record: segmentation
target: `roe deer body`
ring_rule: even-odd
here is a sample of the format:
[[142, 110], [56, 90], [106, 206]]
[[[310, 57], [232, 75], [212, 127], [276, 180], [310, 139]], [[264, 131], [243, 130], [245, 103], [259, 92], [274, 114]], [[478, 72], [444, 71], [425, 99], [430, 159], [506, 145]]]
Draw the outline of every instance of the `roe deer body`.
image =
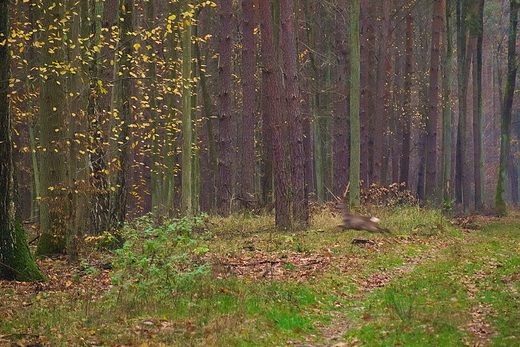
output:
[[343, 223], [339, 226], [344, 229], [362, 230], [370, 232], [381, 233], [389, 233], [391, 232], [387, 229], [379, 226], [380, 219], [375, 217], [370, 217], [355, 215], [350, 214], [346, 196], [349, 188], [348, 184], [343, 197], [343, 201], [339, 203], [337, 207], [342, 210]]

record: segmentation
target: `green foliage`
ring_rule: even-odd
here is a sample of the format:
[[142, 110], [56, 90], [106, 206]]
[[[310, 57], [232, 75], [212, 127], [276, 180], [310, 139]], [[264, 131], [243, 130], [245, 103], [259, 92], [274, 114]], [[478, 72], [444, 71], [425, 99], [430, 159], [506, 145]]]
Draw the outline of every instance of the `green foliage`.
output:
[[199, 246], [195, 240], [190, 237], [191, 229], [202, 222], [202, 218], [189, 218], [175, 219], [157, 227], [153, 225], [152, 217], [140, 218], [136, 223], [137, 228], [125, 227], [120, 234], [125, 240], [123, 247], [115, 251], [114, 270], [112, 280], [117, 289], [118, 299], [122, 299], [124, 294], [143, 299], [154, 297], [166, 297], [171, 296], [192, 283], [200, 276], [207, 272], [207, 267], [197, 263], [197, 257], [208, 251], [207, 247]]
[[[190, 232], [202, 220], [176, 219], [158, 227], [149, 216], [124, 229], [125, 246], [115, 254], [113, 282], [116, 286], [110, 293], [96, 292], [91, 282], [108, 272], [96, 269], [95, 263], [82, 263], [84, 269], [65, 292], [25, 290], [23, 302], [31, 303], [21, 309], [13, 309], [21, 302], [17, 287], [0, 289], [8, 317], [0, 322], [0, 335], [14, 343], [24, 338], [43, 339], [53, 345], [108, 345], [115, 340], [125, 345], [174, 346], [204, 345], [218, 346], [330, 345], [333, 338], [334, 343], [357, 346], [456, 346], [479, 345], [512, 346], [520, 328], [518, 300], [520, 264], [518, 231], [520, 224], [512, 218], [483, 225], [482, 229], [453, 236], [456, 232], [438, 211], [400, 207], [385, 212], [389, 223], [397, 225], [400, 218], [410, 237], [375, 235], [378, 245], [357, 246], [348, 244], [350, 233], [332, 231], [334, 221], [321, 233], [302, 231], [284, 235], [258, 231], [258, 220], [242, 221], [236, 225], [244, 235], [232, 231], [232, 238], [207, 237], [203, 245]], [[441, 223], [445, 229], [432, 234], [411, 230], [419, 223], [426, 225]], [[293, 248], [301, 243], [307, 250], [301, 257], [312, 255], [312, 261], [297, 262]], [[255, 266], [261, 270], [286, 271], [287, 277], [261, 276], [250, 269]], [[213, 272], [198, 265], [210, 247], [213, 254], [203, 260], [214, 265]], [[222, 225], [209, 224], [212, 233], [216, 227], [223, 236]], [[308, 274], [312, 267], [325, 265], [312, 274]], [[269, 260], [262, 263], [261, 253]], [[243, 245], [253, 245], [252, 249], [244, 249]], [[90, 281], [90, 286], [79, 287]]]
[[[455, 229], [447, 218], [443, 214], [441, 210], [433, 209], [422, 209], [418, 206], [404, 206], [395, 208], [391, 211], [386, 223], [387, 227], [393, 232], [398, 235], [409, 235], [432, 236], [441, 235], [460, 236], [460, 232]], [[383, 221], [383, 217], [378, 216]]]
[[400, 295], [394, 290], [389, 290], [386, 294], [385, 300], [387, 304], [403, 322], [410, 321], [413, 317], [414, 301], [414, 297], [409, 295]]

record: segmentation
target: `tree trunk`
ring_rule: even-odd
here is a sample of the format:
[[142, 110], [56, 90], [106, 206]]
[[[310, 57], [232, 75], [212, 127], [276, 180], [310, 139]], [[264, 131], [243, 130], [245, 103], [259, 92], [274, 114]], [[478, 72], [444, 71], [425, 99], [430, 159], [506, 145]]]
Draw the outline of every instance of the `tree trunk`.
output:
[[[10, 112], [9, 94], [10, 60], [9, 45], [3, 43], [0, 47], [0, 158], [3, 158], [0, 162], [0, 280], [32, 281], [45, 280], [44, 276], [38, 269], [31, 255], [20, 215], [15, 212], [15, 196], [14, 173], [12, 132]], [[0, 0], [0, 37], [9, 38], [9, 0]]]
[[242, 131], [240, 131], [242, 138], [242, 142], [238, 149], [240, 152], [241, 163], [240, 167], [240, 187], [239, 195], [242, 208], [251, 208], [257, 205], [257, 198], [254, 189], [254, 177], [256, 160], [255, 155], [255, 110], [256, 102], [255, 79], [256, 57], [256, 43], [254, 31], [255, 27], [254, 15], [255, 11], [254, 0], [242, 0], [242, 28], [243, 36], [242, 59], [243, 72], [242, 73], [242, 95], [243, 99], [242, 106]]
[[190, 217], [193, 215], [193, 177], [192, 152], [193, 138], [191, 102], [191, 72], [192, 68], [191, 61], [191, 26], [190, 18], [183, 18], [183, 23], [181, 36], [182, 38], [182, 124], [182, 152], [181, 183], [181, 209], [182, 215]]
[[338, 91], [334, 99], [333, 110], [333, 182], [332, 190], [335, 196], [340, 197], [343, 193], [348, 184], [349, 179], [348, 175], [349, 165], [349, 139], [348, 116], [348, 53], [347, 49], [348, 39], [347, 34], [348, 30], [347, 21], [347, 4], [343, 2], [338, 3], [336, 23], [334, 30], [334, 53], [338, 59], [337, 68], [337, 72], [334, 78], [334, 89]]
[[[201, 187], [200, 206], [201, 210], [206, 212], [210, 211], [214, 211], [215, 207], [216, 193], [216, 184], [218, 176], [218, 159], [216, 146], [214, 136], [212, 113], [212, 101], [208, 90], [208, 86], [205, 68], [204, 70], [205, 63], [199, 42], [197, 39], [194, 43], [194, 51], [197, 64], [201, 94], [203, 127], [206, 133], [200, 135], [204, 140], [200, 141], [206, 145], [206, 150], [201, 157]], [[211, 13], [198, 14], [198, 24], [193, 27], [193, 36], [198, 37], [198, 32], [201, 25], [201, 16], [205, 19], [209, 17]]]
[[[165, 202], [169, 218], [178, 215], [179, 209], [176, 205], [178, 202], [179, 185], [177, 172], [178, 162], [178, 133], [179, 133], [177, 124], [180, 107], [176, 92], [172, 91], [167, 94], [166, 100], [167, 108], [167, 114], [165, 122], [165, 142], [162, 150], [165, 166], [165, 187], [162, 198]], [[167, 72], [168, 78], [172, 81], [177, 81], [180, 77], [178, 70], [178, 45], [179, 35], [178, 30], [173, 30], [168, 34], [167, 39], [169, 41], [167, 57]], [[170, 2], [168, 8], [170, 15], [168, 18], [168, 25], [175, 27], [181, 14], [181, 2]]]
[[119, 16], [120, 34], [114, 62], [115, 79], [113, 91], [112, 116], [112, 124], [111, 129], [115, 129], [112, 135], [111, 151], [111, 155], [116, 161], [111, 164], [115, 166], [114, 176], [111, 183], [110, 210], [110, 221], [109, 230], [113, 231], [120, 229], [123, 225], [126, 217], [129, 188], [128, 178], [129, 174], [129, 159], [130, 139], [129, 124], [133, 122], [131, 102], [132, 90], [132, 79], [131, 79], [133, 44], [133, 11], [134, 7], [133, 0], [119, 0]]
[[219, 41], [220, 55], [219, 68], [220, 90], [219, 98], [220, 102], [219, 127], [219, 187], [218, 208], [220, 215], [227, 216], [231, 213], [232, 195], [232, 164], [233, 154], [231, 134], [232, 94], [232, 36], [233, 4], [231, 0], [222, 0], [220, 6], [220, 21], [221, 27]]
[[106, 91], [103, 86], [101, 75], [102, 70], [100, 60], [100, 45], [102, 33], [102, 27], [101, 22], [104, 9], [104, 2], [100, 1], [90, 0], [82, 2], [82, 15], [86, 18], [82, 19], [82, 23], [89, 26], [88, 32], [84, 37], [91, 37], [87, 48], [92, 57], [89, 62], [87, 71], [89, 87], [88, 94], [88, 103], [86, 109], [88, 119], [91, 143], [90, 146], [90, 165], [91, 169], [90, 176], [91, 193], [90, 202], [91, 223], [90, 234], [95, 235], [99, 235], [108, 229], [110, 217], [110, 202], [108, 186], [108, 163], [105, 143], [108, 142], [108, 134], [102, 131], [104, 121], [102, 114], [101, 97]]
[[286, 111], [288, 116], [290, 157], [291, 175], [291, 186], [292, 220], [295, 227], [303, 227], [307, 226], [309, 221], [308, 200], [308, 196], [305, 181], [305, 168], [306, 164], [305, 160], [303, 144], [303, 119], [300, 107], [300, 95], [298, 87], [297, 62], [296, 41], [294, 9], [294, 4], [293, 0], [281, 0], [281, 45], [283, 64], [284, 76]]
[[[165, 194], [163, 193], [165, 188], [164, 171], [164, 166], [161, 160], [161, 148], [163, 144], [161, 142], [161, 124], [157, 107], [157, 75], [156, 70], [157, 58], [155, 53], [157, 48], [151, 35], [147, 40], [148, 54], [149, 61], [147, 65], [148, 73], [150, 77], [148, 83], [148, 96], [150, 111], [150, 117], [152, 126], [151, 131], [151, 165], [150, 172], [152, 207], [152, 212], [156, 217], [166, 215], [167, 211], [167, 203], [164, 198]], [[155, 28], [155, 1], [149, 1], [145, 3], [146, 9], [146, 19], [147, 23], [151, 28]]]
[[[70, 103], [67, 111], [69, 115], [68, 140], [68, 161], [70, 174], [68, 178], [70, 213], [69, 217], [67, 251], [69, 263], [78, 263], [82, 237], [89, 233], [89, 220], [90, 206], [88, 202], [89, 186], [89, 173], [87, 169], [89, 165], [89, 159], [86, 149], [89, 145], [85, 136], [88, 132], [88, 120], [86, 111], [88, 104], [89, 76], [82, 68], [82, 63], [77, 57], [81, 56], [83, 47], [81, 37], [88, 37], [89, 33], [88, 9], [84, 7], [78, 9], [81, 15], [75, 20], [69, 21], [70, 29], [69, 43], [65, 46], [70, 65], [80, 73], [70, 74], [66, 80], [66, 89], [80, 102]], [[66, 4], [68, 12], [75, 12], [75, 0], [69, 0]]]
[[272, 1], [259, 1], [259, 12], [262, 19], [261, 26], [261, 34], [262, 36], [261, 47], [263, 62], [262, 76], [265, 81], [267, 99], [268, 103], [264, 107], [266, 108], [268, 117], [268, 127], [272, 137], [274, 184], [275, 220], [276, 226], [280, 228], [289, 228], [291, 223], [289, 203], [287, 193], [288, 179], [284, 165], [285, 160], [282, 135], [282, 130], [283, 124], [281, 110], [280, 90], [281, 78], [275, 54], [274, 38], [273, 31], [273, 18], [271, 10]]
[[461, 204], [463, 210], [467, 210], [470, 206], [470, 183], [468, 179], [469, 173], [467, 133], [467, 99], [469, 72], [467, 37], [467, 28], [465, 14], [468, 10], [467, 5], [467, 0], [459, 0], [457, 4], [457, 51], [458, 73], [458, 109], [459, 117], [457, 129], [456, 157], [455, 188], [455, 198], [457, 203]]
[[507, 171], [510, 152], [510, 137], [513, 99], [514, 95], [517, 71], [516, 52], [517, 25], [518, 23], [518, 11], [520, 7], [520, 3], [515, 0], [510, 0], [510, 18], [508, 38], [507, 65], [507, 75], [501, 112], [501, 125], [500, 148], [500, 159], [495, 200], [495, 207], [497, 215], [503, 215], [507, 214], [507, 208], [505, 198], [506, 173]]
[[349, 203], [351, 207], [359, 206], [360, 202], [360, 151], [361, 147], [360, 128], [360, 38], [359, 40], [360, 30], [359, 24], [360, 18], [360, 0], [352, 0], [350, 6], [350, 24], [349, 28], [350, 36], [350, 51], [351, 55], [350, 70], [350, 134], [351, 142], [350, 165], [350, 188]]
[[392, 65], [391, 51], [392, 43], [392, 25], [391, 21], [393, 0], [385, 0], [382, 6], [382, 24], [380, 30], [379, 37], [380, 41], [379, 60], [376, 77], [376, 90], [378, 102], [375, 103], [376, 111], [376, 135], [374, 153], [375, 153], [374, 164], [374, 175], [373, 179], [375, 183], [385, 186], [387, 185], [388, 175], [389, 155], [390, 151], [389, 146], [389, 133], [390, 119], [392, 118], [391, 95], [392, 81], [391, 77]]
[[484, 200], [484, 162], [483, 139], [483, 111], [482, 88], [483, 52], [483, 22], [484, 0], [481, 0], [474, 3], [474, 10], [477, 30], [472, 34], [476, 36], [476, 48], [475, 57], [473, 61], [473, 124], [473, 138], [474, 158], [473, 163], [474, 167], [475, 187], [475, 208], [477, 212], [482, 212]]
[[439, 86], [440, 50], [440, 42], [442, 26], [444, 21], [445, 7], [445, 0], [435, 0], [433, 10], [432, 31], [431, 54], [430, 76], [428, 96], [429, 103], [428, 108], [428, 117], [426, 123], [426, 130], [427, 134], [426, 145], [426, 165], [425, 198], [433, 202], [437, 200], [437, 173], [438, 169], [437, 164], [437, 127], [439, 115]]
[[67, 243], [67, 232], [69, 220], [69, 208], [67, 192], [68, 173], [67, 166], [66, 138], [68, 121], [65, 109], [66, 101], [65, 85], [60, 66], [65, 63], [63, 51], [61, 44], [63, 37], [62, 26], [63, 6], [52, 6], [53, 2], [46, 1], [44, 5], [48, 10], [45, 12], [42, 24], [45, 29], [42, 39], [46, 44], [46, 48], [42, 50], [41, 59], [42, 65], [47, 73], [42, 80], [40, 96], [40, 137], [42, 150], [41, 157], [41, 183], [42, 195], [40, 213], [40, 227], [42, 231], [36, 252], [38, 255], [45, 256], [61, 253], [66, 253]]
[[441, 185], [443, 193], [443, 207], [447, 209], [451, 209], [452, 201], [451, 176], [452, 174], [452, 127], [451, 88], [453, 53], [453, 44], [451, 28], [451, 10], [446, 6], [446, 28], [444, 42], [445, 40], [445, 48], [443, 52], [443, 65], [444, 77], [442, 81], [443, 97], [442, 107], [443, 121], [442, 163], [441, 164]]
[[406, 18], [405, 56], [404, 96], [403, 107], [402, 134], [402, 149], [400, 161], [400, 183], [409, 184], [410, 161], [411, 149], [411, 127], [412, 111], [411, 107], [412, 93], [412, 86], [414, 70], [413, 63], [413, 45], [414, 41], [413, 37], [414, 23], [414, 17], [409, 13]]

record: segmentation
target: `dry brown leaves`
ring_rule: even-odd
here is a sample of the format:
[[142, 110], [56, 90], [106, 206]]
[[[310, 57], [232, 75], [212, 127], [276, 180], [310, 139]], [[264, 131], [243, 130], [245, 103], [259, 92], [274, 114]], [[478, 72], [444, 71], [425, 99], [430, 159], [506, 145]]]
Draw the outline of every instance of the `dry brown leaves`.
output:
[[43, 293], [48, 294], [55, 294], [53, 304], [57, 304], [65, 300], [71, 300], [69, 295], [66, 299], [62, 294], [75, 295], [79, 297], [86, 295], [92, 300], [101, 299], [102, 295], [107, 292], [111, 285], [111, 281], [109, 275], [109, 269], [105, 269], [106, 265], [96, 261], [89, 265], [91, 267], [90, 271], [81, 266], [71, 266], [63, 259], [58, 258], [54, 259], [44, 259], [37, 262], [40, 269], [49, 281], [33, 282], [0, 281], [0, 293], [9, 293], [9, 295], [3, 295], [5, 299], [0, 302], [0, 312], [6, 313], [9, 318], [10, 312], [19, 308], [32, 305], [31, 300], [38, 299]]
[[206, 254], [206, 261], [213, 264], [213, 271], [216, 276], [222, 278], [230, 276], [235, 276], [243, 278], [258, 279], [274, 279], [288, 281], [303, 281], [313, 277], [322, 272], [330, 266], [330, 255], [326, 253], [322, 254], [303, 253], [292, 251], [287, 251], [269, 252], [257, 249], [249, 251], [245, 250], [239, 254], [234, 256], [228, 256], [213, 254]]

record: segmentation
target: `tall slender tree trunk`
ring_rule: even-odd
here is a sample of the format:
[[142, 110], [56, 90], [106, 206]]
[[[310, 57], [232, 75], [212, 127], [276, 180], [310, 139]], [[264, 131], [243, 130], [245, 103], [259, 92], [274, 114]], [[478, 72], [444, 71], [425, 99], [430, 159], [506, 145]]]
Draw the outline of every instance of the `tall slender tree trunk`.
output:
[[431, 62], [430, 69], [428, 98], [429, 102], [428, 109], [428, 116], [426, 124], [427, 139], [426, 140], [426, 170], [425, 193], [425, 197], [433, 202], [438, 201], [437, 196], [437, 174], [438, 170], [437, 161], [437, 127], [439, 115], [439, 95], [440, 89], [439, 85], [440, 71], [440, 44], [442, 25], [444, 21], [445, 9], [445, 0], [435, 0], [433, 10], [432, 31], [431, 54]]
[[393, 0], [385, 0], [382, 5], [382, 23], [379, 36], [380, 40], [379, 63], [377, 68], [376, 85], [377, 100], [380, 100], [376, 104], [376, 134], [379, 138], [376, 139], [374, 151], [375, 155], [374, 162], [374, 182], [383, 185], [387, 185], [388, 175], [389, 156], [390, 150], [388, 145], [389, 139], [389, 133], [390, 119], [392, 118], [391, 95], [391, 73], [392, 67], [391, 58], [392, 36], [392, 30], [391, 23]]
[[192, 26], [190, 18], [184, 18], [181, 36], [182, 40], [182, 113], [182, 142], [181, 193], [181, 210], [183, 215], [188, 217], [192, 216], [194, 211], [193, 202], [193, 157], [192, 152], [193, 138], [191, 100], [192, 95], [191, 88], [191, 72], [192, 68], [191, 59], [191, 31]]
[[[167, 212], [164, 190], [165, 188], [164, 171], [164, 166], [161, 159], [161, 148], [163, 144], [161, 142], [161, 124], [157, 107], [157, 80], [156, 65], [157, 63], [155, 42], [151, 36], [147, 41], [148, 53], [149, 57], [148, 68], [149, 77], [148, 86], [149, 90], [148, 95], [149, 99], [150, 115], [152, 125], [151, 132], [151, 166], [150, 170], [151, 182], [152, 213], [156, 216], [164, 216]], [[146, 19], [148, 24], [151, 28], [155, 27], [155, 1], [148, 1], [146, 4]]]
[[255, 155], [255, 102], [256, 98], [255, 85], [256, 49], [256, 43], [254, 31], [255, 27], [255, 8], [253, 0], [242, 0], [242, 25], [243, 37], [242, 58], [243, 74], [242, 92], [243, 100], [242, 107], [243, 111], [242, 120], [242, 142], [239, 148], [241, 154], [240, 177], [240, 192], [239, 193], [243, 208], [250, 208], [256, 205], [257, 198], [254, 189], [254, 177], [256, 160]]
[[[215, 207], [216, 193], [216, 184], [218, 176], [218, 158], [216, 144], [214, 140], [214, 135], [212, 115], [212, 101], [208, 89], [208, 85], [206, 76], [206, 72], [204, 68], [205, 62], [198, 39], [194, 43], [194, 52], [198, 71], [201, 96], [203, 127], [206, 133], [201, 135], [207, 147], [207, 151], [200, 157], [202, 162], [200, 205], [202, 211], [214, 211]], [[212, 12], [207, 12], [197, 15], [198, 21], [197, 25], [193, 26], [193, 36], [199, 37], [198, 31], [201, 26], [201, 22], [205, 22]]]
[[[45, 278], [38, 269], [31, 255], [22, 223], [21, 215], [16, 213], [15, 206], [15, 194], [13, 152], [12, 129], [10, 113], [9, 91], [10, 61], [9, 45], [4, 44], [0, 46], [0, 158], [3, 158], [0, 162], [0, 279], [5, 280], [30, 281], [44, 280]], [[0, 0], [0, 37], [9, 38], [9, 0]]]
[[110, 198], [108, 186], [108, 163], [105, 143], [108, 137], [102, 130], [103, 122], [101, 108], [101, 96], [105, 91], [101, 77], [100, 51], [99, 43], [101, 42], [102, 30], [101, 20], [104, 9], [104, 1], [89, 0], [81, 2], [82, 14], [82, 25], [88, 25], [88, 33], [84, 36], [92, 38], [85, 44], [88, 46], [84, 48], [91, 52], [91, 58], [88, 64], [87, 71], [89, 87], [88, 94], [88, 100], [86, 109], [88, 120], [90, 124], [90, 165], [91, 169], [90, 176], [91, 193], [90, 200], [90, 218], [91, 222], [90, 233], [94, 235], [99, 235], [109, 227], [110, 213]]
[[451, 10], [446, 6], [446, 27], [444, 40], [445, 44], [443, 52], [443, 65], [444, 77], [442, 81], [443, 97], [442, 107], [443, 123], [442, 161], [441, 166], [441, 184], [443, 195], [443, 206], [446, 208], [451, 208], [452, 190], [451, 186], [452, 164], [452, 127], [451, 88], [453, 53], [451, 15]]
[[457, 129], [455, 187], [455, 198], [457, 203], [461, 204], [462, 208], [466, 211], [470, 206], [470, 189], [468, 161], [467, 124], [468, 111], [467, 103], [469, 68], [467, 33], [468, 31], [466, 23], [465, 13], [467, 13], [468, 7], [467, 0], [458, 0], [457, 7], [457, 52], [458, 74], [458, 109], [459, 117]]
[[[68, 230], [67, 254], [70, 263], [76, 263], [79, 259], [79, 253], [82, 242], [81, 238], [89, 232], [90, 205], [88, 200], [89, 186], [89, 174], [88, 170], [89, 164], [88, 154], [84, 150], [89, 145], [85, 139], [88, 132], [88, 120], [86, 110], [88, 103], [89, 78], [82, 68], [79, 58], [82, 53], [81, 38], [89, 35], [88, 11], [84, 7], [79, 9], [80, 14], [76, 20], [69, 21], [71, 34], [66, 46], [68, 59], [71, 66], [81, 73], [71, 74], [67, 79], [67, 88], [79, 102], [71, 102], [67, 105], [70, 116], [68, 131], [68, 142], [69, 152], [68, 161], [70, 174], [68, 178], [70, 212]], [[66, 5], [70, 14], [76, 11], [74, 0], [69, 0]]]
[[262, 19], [261, 24], [261, 36], [262, 34], [261, 48], [263, 63], [262, 77], [265, 79], [265, 92], [268, 97], [265, 107], [268, 115], [268, 127], [272, 137], [274, 184], [275, 220], [276, 227], [287, 228], [291, 226], [290, 209], [287, 192], [288, 182], [288, 176], [284, 165], [285, 159], [283, 147], [282, 130], [283, 124], [281, 111], [280, 88], [281, 77], [275, 54], [273, 23], [273, 17], [271, 8], [272, 0], [259, 1], [259, 12]]
[[516, 0], [510, 0], [510, 14], [509, 23], [507, 60], [507, 75], [501, 112], [501, 125], [500, 148], [500, 159], [498, 175], [498, 179], [495, 198], [495, 208], [498, 215], [503, 215], [507, 214], [507, 208], [505, 198], [506, 173], [510, 156], [510, 138], [513, 100], [516, 82], [517, 69], [516, 52], [516, 45], [518, 18], [518, 12], [520, 7], [520, 3]]
[[411, 107], [412, 97], [412, 86], [414, 70], [413, 63], [413, 47], [414, 41], [413, 37], [414, 23], [414, 19], [411, 13], [406, 16], [405, 58], [404, 97], [403, 106], [402, 141], [402, 149], [400, 161], [400, 183], [409, 184], [410, 161], [411, 149], [411, 127], [412, 111]]
[[46, 46], [41, 55], [42, 67], [47, 74], [42, 80], [40, 96], [40, 138], [42, 150], [41, 157], [41, 183], [42, 195], [40, 213], [40, 227], [42, 231], [36, 252], [39, 255], [46, 256], [59, 253], [66, 253], [67, 243], [67, 234], [69, 219], [69, 207], [67, 193], [67, 188], [68, 179], [66, 143], [67, 127], [68, 120], [66, 116], [65, 107], [67, 96], [65, 92], [65, 86], [60, 67], [64, 64], [64, 52], [61, 43], [64, 38], [62, 30], [63, 6], [54, 6], [51, 0], [43, 4], [47, 8], [42, 23], [43, 27], [47, 28], [44, 32], [42, 39]]
[[[40, 203], [39, 197], [41, 197], [39, 159], [39, 154], [37, 148], [37, 128], [38, 118], [35, 111], [35, 103], [33, 99], [27, 99], [27, 110], [29, 111], [28, 124], [29, 147], [31, 155], [32, 185], [31, 190], [31, 213], [30, 220], [36, 223], [39, 223]], [[39, 39], [38, 35], [33, 34], [30, 41], [28, 42], [27, 49], [24, 51], [26, 60], [32, 62], [37, 60], [37, 47], [35, 47], [35, 42]], [[37, 22], [39, 19], [39, 10], [37, 6], [30, 6], [28, 18], [30, 23], [29, 30], [35, 30], [37, 27]], [[37, 89], [37, 86], [31, 78], [31, 66], [27, 63], [25, 75], [26, 79], [25, 83], [30, 93], [36, 93]]]
[[[376, 151], [382, 150], [382, 142], [380, 142], [380, 136], [377, 132], [381, 130], [379, 125], [376, 125], [379, 116], [376, 112], [376, 107], [373, 101], [376, 97], [377, 89], [375, 81], [377, 72], [370, 68], [360, 68], [360, 107], [359, 111], [360, 123], [360, 181], [363, 187], [369, 187], [374, 181], [374, 177], [376, 168]], [[373, 43], [377, 41], [375, 20], [378, 15], [376, 3], [369, 0], [362, 0], [360, 3], [360, 28], [359, 32], [360, 52], [360, 59], [363, 63], [363, 67], [376, 65], [376, 56], [377, 52], [376, 45]]]
[[352, 206], [359, 206], [360, 202], [360, 152], [361, 148], [360, 127], [360, 41], [359, 37], [360, 33], [360, 0], [352, 0], [350, 4], [350, 24], [349, 28], [350, 36], [350, 51], [351, 55], [350, 70], [350, 134], [351, 142], [350, 165], [350, 187], [349, 204]]
[[384, 1], [380, 8], [381, 22], [381, 26], [376, 29], [376, 33], [379, 43], [376, 49], [377, 59], [379, 63], [376, 65], [375, 84], [375, 100], [379, 100], [374, 105], [374, 137], [373, 144], [374, 144], [372, 172], [371, 182], [381, 186], [386, 178], [383, 174], [383, 166], [386, 161], [386, 149], [384, 145], [388, 128], [389, 115], [385, 112], [389, 109], [385, 99], [386, 84], [387, 80], [386, 71], [386, 63], [389, 52], [391, 41], [388, 39], [391, 13], [390, 7], [392, 1]]
[[337, 70], [334, 79], [334, 88], [338, 91], [334, 100], [333, 111], [333, 185], [332, 187], [334, 195], [339, 196], [343, 193], [345, 188], [348, 184], [349, 179], [348, 175], [349, 165], [349, 147], [348, 106], [348, 53], [347, 49], [348, 33], [347, 20], [348, 6], [344, 1], [337, 4], [337, 17], [334, 32], [334, 53], [338, 59]]
[[[178, 201], [179, 184], [178, 180], [177, 169], [178, 164], [177, 160], [178, 154], [178, 130], [176, 124], [178, 120], [180, 106], [176, 93], [172, 92], [168, 93], [166, 98], [167, 108], [167, 116], [165, 122], [165, 142], [162, 150], [165, 166], [164, 184], [165, 186], [163, 199], [167, 207], [168, 215], [172, 217], [178, 214], [179, 209], [176, 205]], [[168, 77], [171, 81], [175, 81], [181, 78], [178, 67], [178, 47], [179, 35], [178, 30], [173, 30], [167, 36], [169, 41], [167, 57], [168, 61], [167, 68], [167, 73]], [[177, 21], [181, 14], [181, 3], [177, 1], [175, 2], [170, 2], [168, 8], [170, 15], [168, 18], [168, 25], [175, 26]]]
[[112, 115], [112, 124], [111, 129], [116, 129], [112, 135], [111, 154], [115, 161], [116, 166], [114, 176], [110, 187], [112, 191], [110, 199], [110, 221], [109, 230], [117, 230], [123, 226], [126, 217], [129, 188], [128, 178], [129, 172], [129, 160], [130, 138], [129, 125], [133, 120], [131, 103], [132, 87], [131, 71], [132, 67], [133, 37], [133, 11], [134, 7], [133, 0], [119, 0], [119, 12], [118, 16], [120, 25], [120, 33], [118, 45], [116, 49], [116, 56], [114, 69], [115, 73], [115, 79], [113, 92]]
[[233, 5], [232, 0], [222, 0], [220, 4], [220, 17], [221, 29], [219, 35], [220, 54], [219, 67], [220, 91], [219, 97], [220, 103], [219, 126], [219, 187], [220, 191], [219, 195], [218, 208], [220, 214], [226, 216], [230, 214], [232, 201], [232, 166], [233, 154], [231, 134], [232, 92], [232, 77], [231, 73], [232, 55], [232, 37]]
[[309, 221], [308, 200], [308, 196], [305, 181], [305, 168], [306, 164], [305, 160], [303, 144], [303, 119], [300, 107], [300, 95], [298, 87], [297, 62], [296, 40], [294, 6], [293, 0], [281, 0], [281, 46], [283, 63], [284, 77], [286, 111], [288, 116], [290, 157], [291, 165], [291, 187], [292, 219], [294, 226], [301, 227], [307, 226]]
[[475, 58], [473, 61], [473, 114], [473, 141], [474, 159], [473, 159], [475, 183], [475, 208], [477, 212], [482, 212], [484, 201], [484, 162], [483, 139], [483, 108], [482, 85], [483, 55], [483, 22], [484, 0], [481, 0], [474, 3], [477, 28], [474, 34], [476, 37], [476, 47]]

